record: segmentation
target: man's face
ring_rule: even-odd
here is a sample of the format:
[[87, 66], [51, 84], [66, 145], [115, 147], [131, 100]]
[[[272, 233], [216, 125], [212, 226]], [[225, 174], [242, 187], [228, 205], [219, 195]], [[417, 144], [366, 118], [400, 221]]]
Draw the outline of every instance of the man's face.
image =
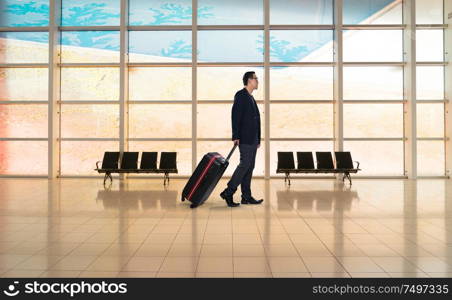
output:
[[253, 73], [252, 78], [249, 79], [248, 84], [254, 89], [258, 89], [258, 79], [255, 73], [254, 75]]

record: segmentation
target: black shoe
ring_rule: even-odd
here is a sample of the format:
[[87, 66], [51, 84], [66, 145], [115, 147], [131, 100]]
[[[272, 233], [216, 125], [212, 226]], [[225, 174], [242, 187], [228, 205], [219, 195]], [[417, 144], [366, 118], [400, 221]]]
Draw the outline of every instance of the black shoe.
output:
[[220, 195], [220, 197], [224, 199], [226, 202], [229, 208], [230, 207], [236, 207], [240, 205], [240, 203], [237, 203], [233, 202], [233, 196], [231, 195], [226, 195], [223, 191]]
[[257, 200], [252, 197], [250, 199], [246, 199], [242, 197], [241, 202], [243, 204], [260, 204], [265, 200], [263, 199]]

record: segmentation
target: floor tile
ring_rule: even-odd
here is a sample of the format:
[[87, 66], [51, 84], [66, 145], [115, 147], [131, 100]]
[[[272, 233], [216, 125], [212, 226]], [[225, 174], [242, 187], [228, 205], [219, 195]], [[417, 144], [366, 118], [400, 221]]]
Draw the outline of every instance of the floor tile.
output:
[[301, 259], [302, 258], [290, 257], [269, 257], [268, 260], [270, 268], [272, 272], [298, 272], [296, 273], [305, 272], [309, 272]]
[[127, 263], [123, 265], [121, 271], [128, 272], [158, 272], [165, 258], [163, 257], [140, 257], [136, 256], [131, 258], [130, 259]]
[[269, 265], [267, 259], [264, 257], [234, 257], [233, 260], [234, 268], [234, 273], [247, 272], [263, 273], [271, 271], [270, 270]]

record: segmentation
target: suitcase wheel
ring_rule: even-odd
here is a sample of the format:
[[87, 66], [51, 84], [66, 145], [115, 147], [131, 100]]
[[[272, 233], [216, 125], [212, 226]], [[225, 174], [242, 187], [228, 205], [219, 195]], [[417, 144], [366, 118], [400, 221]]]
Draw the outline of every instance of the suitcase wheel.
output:
[[197, 207], [197, 205], [193, 204], [192, 205], [191, 203], [190, 208], [192, 208], [192, 209]]
[[182, 203], [183, 202], [185, 201], [185, 197], [183, 195], [181, 198]]

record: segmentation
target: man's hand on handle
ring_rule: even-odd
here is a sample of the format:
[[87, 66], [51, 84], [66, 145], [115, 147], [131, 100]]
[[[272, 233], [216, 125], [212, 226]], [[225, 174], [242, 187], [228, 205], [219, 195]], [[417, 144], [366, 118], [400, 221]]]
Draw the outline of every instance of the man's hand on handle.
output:
[[233, 141], [235, 143], [233, 144], [239, 145], [239, 141], [241, 140], [238, 139]]

